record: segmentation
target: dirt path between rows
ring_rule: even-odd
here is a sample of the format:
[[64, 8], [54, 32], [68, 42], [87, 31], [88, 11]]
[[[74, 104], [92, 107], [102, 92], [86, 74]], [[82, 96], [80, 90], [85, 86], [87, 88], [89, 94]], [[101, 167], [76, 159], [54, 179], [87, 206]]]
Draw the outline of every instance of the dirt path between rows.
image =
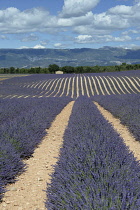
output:
[[52, 126], [47, 131], [47, 135], [39, 146], [35, 151], [32, 158], [25, 161], [28, 166], [27, 171], [20, 176], [18, 181], [13, 184], [8, 186], [7, 188], [9, 191], [5, 193], [3, 201], [0, 205], [0, 210], [44, 210], [45, 206], [44, 202], [46, 198], [46, 192], [42, 190], [46, 190], [46, 183], [50, 183], [50, 175], [53, 171], [52, 165], [54, 165], [58, 159], [54, 158], [59, 156], [59, 150], [63, 143], [63, 135], [67, 125], [71, 112], [74, 102], [70, 102], [62, 111], [56, 118], [52, 124]]
[[97, 107], [106, 120], [108, 120], [108, 122], [112, 124], [114, 128], [120, 135], [123, 139], [125, 144], [129, 147], [130, 151], [132, 151], [134, 155], [137, 159], [138, 160], [140, 160], [140, 142], [136, 141], [132, 134], [129, 131], [127, 127], [121, 124], [120, 120], [114, 117], [110, 112], [106, 110], [102, 107], [96, 102], [93, 103], [97, 106]]
[[[45, 206], [44, 202], [46, 198], [46, 193], [45, 191], [47, 186], [46, 183], [49, 183], [53, 169], [52, 165], [56, 164], [57, 159], [53, 157], [58, 157], [60, 148], [63, 143], [63, 135], [69, 119], [72, 109], [74, 102], [68, 104], [56, 118], [52, 124], [52, 126], [47, 130], [48, 134], [43, 140], [39, 147], [35, 151], [33, 157], [25, 161], [28, 165], [27, 171], [20, 176], [18, 181], [14, 184], [8, 186], [9, 191], [5, 193], [3, 201], [0, 205], [0, 210], [45, 210]], [[135, 157], [140, 161], [140, 143], [135, 140], [126, 127], [121, 124], [119, 120], [115, 118], [107, 111], [100, 106], [95, 102], [95, 103], [99, 110], [102, 114], [114, 127], [117, 131], [122, 137], [127, 146], [129, 146], [130, 150], [134, 152]]]

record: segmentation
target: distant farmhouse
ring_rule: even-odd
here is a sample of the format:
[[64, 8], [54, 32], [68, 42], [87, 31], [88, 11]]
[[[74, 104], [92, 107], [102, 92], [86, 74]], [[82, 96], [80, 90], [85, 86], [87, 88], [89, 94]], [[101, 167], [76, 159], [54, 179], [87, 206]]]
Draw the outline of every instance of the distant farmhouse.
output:
[[56, 71], [55, 74], [63, 74], [63, 71]]

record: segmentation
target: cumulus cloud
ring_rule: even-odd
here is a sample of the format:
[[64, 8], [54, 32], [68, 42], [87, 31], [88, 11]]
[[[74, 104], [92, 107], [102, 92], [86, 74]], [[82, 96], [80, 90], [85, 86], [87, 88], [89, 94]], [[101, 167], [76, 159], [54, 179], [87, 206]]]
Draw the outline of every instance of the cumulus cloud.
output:
[[53, 27], [55, 24], [56, 26], [56, 20], [55, 22], [56, 17], [50, 15], [49, 12], [41, 8], [35, 8], [27, 10], [21, 12], [19, 9], [12, 7], [11, 7], [4, 10], [0, 10], [0, 31], [4, 33], [22, 33], [40, 31], [45, 30], [46, 27]]
[[60, 14], [61, 17], [67, 17], [65, 18], [72, 17], [76, 17], [81, 16], [92, 10], [100, 1], [101, 0], [89, 0], [91, 1], [87, 0], [64, 0], [64, 5], [61, 13]]
[[120, 5], [118, 5], [114, 7], [109, 9], [108, 12], [115, 14], [119, 14], [128, 15], [133, 14], [132, 7], [133, 6]]
[[[129, 33], [125, 32], [123, 32], [123, 35], [127, 35], [131, 33], [136, 33], [137, 29], [140, 28], [140, 3], [137, 4], [133, 6], [131, 6], [119, 5], [115, 7], [113, 7], [107, 11], [102, 13], [97, 14], [93, 14], [91, 11], [90, 14], [89, 19], [87, 20], [86, 20], [84, 16], [83, 19], [85, 20], [85, 24], [80, 24], [76, 26], [74, 26], [74, 32], [81, 34], [86, 34], [88, 33], [89, 35], [98, 34], [106, 34], [110, 33], [114, 31], [123, 30], [129, 30]], [[129, 28], [132, 27], [136, 27], [135, 30], [130, 31]], [[90, 20], [89, 22], [87, 21], [89, 20]]]
[[98, 29], [108, 29], [112, 30], [117, 29], [124, 29], [130, 27], [130, 24], [128, 18], [120, 17], [120, 15], [113, 15], [103, 12], [105, 13], [102, 13], [94, 15], [93, 23], [94, 27], [96, 27]]
[[74, 26], [85, 25], [89, 25], [93, 19], [93, 17], [94, 17], [92, 12], [89, 12], [84, 15], [79, 17], [63, 18], [59, 18], [58, 21], [58, 26], [61, 27], [69, 27]]
[[80, 35], [75, 38], [76, 40], [76, 42], [81, 43], [85, 43], [92, 42], [93, 41], [93, 37], [90, 35]]
[[[37, 31], [41, 32], [56, 33], [60, 31], [64, 32], [67, 30], [74, 30], [74, 32], [81, 34], [89, 33], [91, 35], [98, 32], [99, 34], [106, 33], [104, 34], [111, 32], [115, 30], [119, 30], [126, 29], [132, 26], [140, 27], [140, 2], [133, 6], [118, 5], [118, 6], [112, 8], [105, 12], [97, 14], [93, 14], [90, 10], [95, 6], [96, 6], [99, 0], [76, 0], [78, 1], [72, 0], [65, 0], [61, 15], [57, 16], [51, 16], [49, 12], [42, 8], [33, 8], [28, 10], [22, 11], [16, 8], [12, 7], [8, 8], [4, 10], [0, 10], [0, 32], [4, 34], [28, 33], [32, 33]], [[33, 40], [37, 40], [37, 37], [30, 36], [24, 38], [23, 41]]]
[[35, 47], [22, 46], [18, 49], [45, 49], [45, 47], [39, 44], [37, 45], [33, 46]]
[[[73, 32], [70, 34], [76, 33], [76, 38], [74, 39], [76, 43], [90, 43], [117, 42], [130, 41], [133, 34], [139, 33], [140, 29], [140, 1], [136, 2], [133, 6], [118, 5], [113, 7], [106, 11], [101, 13], [93, 13], [92, 10], [99, 2], [101, 0], [64, 0], [64, 5], [61, 11], [58, 16], [53, 16], [46, 10], [42, 8], [33, 8], [28, 10], [20, 11], [18, 8], [10, 7], [4, 10], [0, 10], [0, 30], [1, 34], [3, 34], [0, 38], [2, 39], [6, 39], [6, 34], [19, 34], [23, 37], [19, 41], [26, 42], [36, 41], [40, 38], [33, 33], [36, 32], [40, 32], [52, 34], [56, 33], [58, 36], [58, 32], [62, 32], [61, 37], [63, 36], [68, 37], [68, 31]], [[35, 48], [45, 48], [46, 42], [37, 42], [41, 44], [32, 47]], [[65, 46], [60, 43], [53, 44], [56, 48]], [[122, 35], [119, 37], [111, 34], [117, 31]], [[25, 36], [21, 34], [26, 34], [30, 34]], [[138, 37], [136, 40], [139, 41]]]
[[131, 37], [127, 36], [115, 37], [111, 35], [98, 35], [94, 36], [88, 35], [80, 35], [76, 37], [75, 38], [75, 42], [83, 44], [88, 43], [99, 43], [110, 42], [114, 41], [112, 42], [121, 42], [130, 41], [131, 39]]
[[126, 35], [127, 36], [117, 37], [113, 37], [113, 41], [119, 42], [123, 42], [132, 40], [132, 38], [131, 37]]
[[98, 29], [92, 25], [84, 25], [86, 26], [82, 25], [81, 26], [77, 26], [73, 28], [73, 31], [78, 34], [88, 35], [86, 34], [93, 35], [97, 35], [101, 34], [99, 35], [103, 34], [103, 35], [111, 33], [110, 32], [110, 30], [106, 28], [102, 29], [100, 29], [102, 28]]
[[122, 32], [123, 35], [134, 34], [136, 34], [140, 32], [137, 30], [133, 30], [132, 29]]

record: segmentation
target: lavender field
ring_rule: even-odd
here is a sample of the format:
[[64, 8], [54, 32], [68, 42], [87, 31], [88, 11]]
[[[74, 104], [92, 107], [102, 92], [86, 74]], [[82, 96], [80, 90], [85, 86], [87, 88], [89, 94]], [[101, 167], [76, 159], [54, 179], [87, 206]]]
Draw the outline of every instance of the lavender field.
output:
[[97, 95], [114, 95], [129, 94], [133, 93], [135, 94], [140, 93], [140, 70], [135, 70], [131, 71], [120, 72], [110, 73], [101, 73], [103, 74], [98, 73], [94, 74], [95, 73], [87, 74], [72, 74], [56, 75], [46, 74], [39, 75], [41, 74], [30, 75], [26, 77], [16, 77], [7, 80], [3, 80], [0, 84], [0, 97], [5, 98], [17, 98], [38, 97], [36, 98], [45, 97], [59, 97], [68, 96], [75, 99], [82, 95], [87, 95], [85, 96], [91, 97]]
[[93, 102], [96, 101], [115, 116], [121, 120], [122, 124], [126, 125], [137, 141], [140, 141], [140, 70], [122, 72], [95, 74], [67, 74], [63, 75], [43, 74], [23, 76], [21, 77], [4, 78], [0, 80], [0, 182], [0, 199], [2, 200], [5, 190], [5, 186], [16, 181], [16, 177], [26, 170], [26, 166], [22, 160], [32, 157], [34, 150], [41, 142], [43, 137], [47, 134], [46, 129], [50, 128], [51, 124], [55, 118], [70, 101], [75, 101], [71, 116], [64, 137], [64, 142], [57, 165], [54, 167], [55, 171], [52, 177], [52, 182], [48, 187], [46, 192], [50, 199], [45, 204], [47, 209], [88, 209], [100, 209], [111, 210], [130, 209], [140, 210], [140, 164], [126, 146], [121, 138], [108, 123], [99, 112]]
[[128, 149], [119, 135], [102, 116], [97, 108], [93, 103], [91, 99], [84, 96], [78, 98], [75, 102], [69, 122], [68, 126], [65, 132], [63, 148], [61, 148], [60, 157], [55, 168], [55, 171], [52, 177], [52, 182], [48, 186], [47, 191], [48, 197], [46, 204], [47, 209], [64, 209], [68, 210], [73, 209], [95, 209], [99, 210], [102, 209], [106, 210], [133, 209], [138, 210], [140, 206], [140, 165], [133, 155]]

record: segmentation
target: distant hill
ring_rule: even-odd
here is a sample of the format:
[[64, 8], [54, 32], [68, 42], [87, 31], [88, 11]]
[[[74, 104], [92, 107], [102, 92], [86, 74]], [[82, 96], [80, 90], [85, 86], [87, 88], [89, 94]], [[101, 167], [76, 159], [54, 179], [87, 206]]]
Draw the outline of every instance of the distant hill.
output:
[[60, 66], [60, 67], [65, 66], [93, 66], [97, 65], [101, 66], [114, 65], [118, 65], [122, 63], [127, 63], [131, 64], [140, 63], [140, 49], [136, 50], [125, 49], [123, 48], [119, 48], [109, 47], [107, 46], [102, 48], [96, 49], [87, 48], [65, 49], [0, 49], [0, 68], [3, 67], [8, 67], [8, 68], [12, 66], [22, 68], [22, 67], [27, 68], [39, 66], [42, 67], [48, 67], [50, 63], [51, 64], [56, 64]]

